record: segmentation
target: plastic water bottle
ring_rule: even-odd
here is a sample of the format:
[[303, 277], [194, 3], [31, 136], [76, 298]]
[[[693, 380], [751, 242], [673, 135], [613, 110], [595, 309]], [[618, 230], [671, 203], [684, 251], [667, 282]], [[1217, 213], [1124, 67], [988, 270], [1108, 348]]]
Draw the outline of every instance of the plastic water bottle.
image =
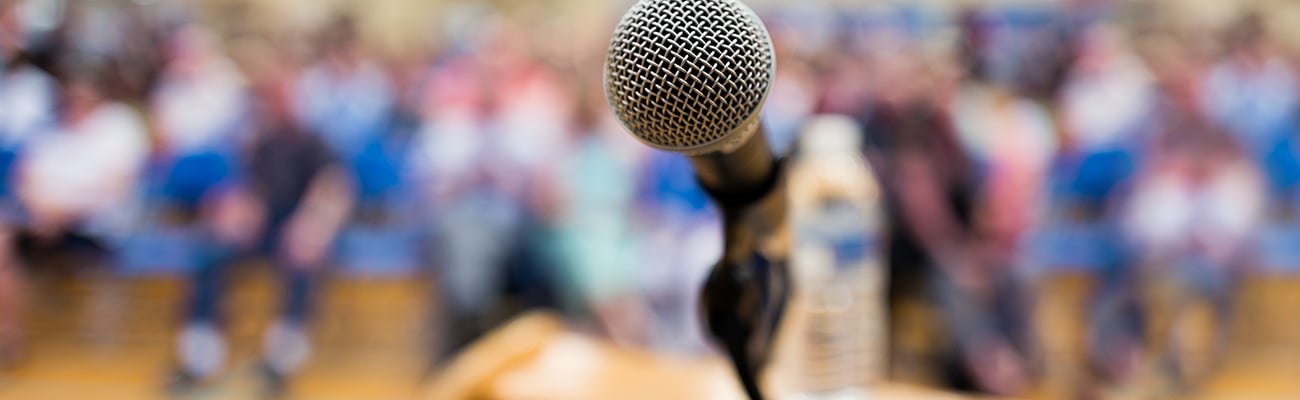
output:
[[881, 262], [880, 229], [882, 222], [878, 190], [866, 162], [856, 150], [856, 126], [844, 120], [824, 118], [814, 121], [804, 133], [801, 155], [792, 166], [790, 177], [791, 201], [791, 220], [794, 236], [791, 258], [797, 289], [791, 305], [791, 319], [783, 330], [781, 342], [785, 347], [778, 357], [782, 365], [781, 382], [791, 399], [868, 399], [871, 385], [884, 379], [887, 367], [883, 266]]
[[798, 228], [796, 262], [805, 264], [800, 273], [806, 280], [802, 282], [797, 297], [803, 312], [803, 325], [798, 333], [802, 348], [797, 358], [797, 390], [803, 399], [862, 399], [867, 397], [867, 390], [871, 384], [883, 378], [885, 367], [885, 339], [882, 287], [882, 270], [877, 258], [878, 248], [875, 223], [865, 210], [848, 202], [832, 201]]

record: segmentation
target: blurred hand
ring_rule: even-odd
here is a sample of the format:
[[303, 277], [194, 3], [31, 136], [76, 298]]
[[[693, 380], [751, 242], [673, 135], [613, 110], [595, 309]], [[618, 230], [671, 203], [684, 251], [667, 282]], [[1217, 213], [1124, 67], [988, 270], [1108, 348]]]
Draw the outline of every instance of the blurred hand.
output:
[[1009, 344], [1002, 340], [993, 340], [987, 345], [978, 347], [966, 361], [970, 364], [966, 367], [974, 373], [979, 385], [985, 390], [997, 396], [1012, 396], [1025, 393], [1031, 383], [1030, 374], [1024, 360]]
[[991, 296], [994, 289], [992, 277], [995, 273], [989, 268], [985, 257], [981, 252], [963, 248], [962, 250], [951, 250], [940, 253], [936, 260], [939, 264], [941, 270], [945, 272], [958, 288], [967, 295], [982, 299]]
[[211, 221], [212, 229], [218, 240], [231, 244], [244, 246], [249, 245], [260, 235], [265, 215], [265, 209], [258, 199], [249, 192], [242, 190], [232, 190], [217, 195], [206, 210], [210, 214], [207, 219]]
[[292, 268], [312, 269], [324, 263], [332, 244], [335, 234], [334, 227], [318, 223], [316, 218], [309, 212], [299, 212], [290, 218], [280, 238], [280, 251], [282, 256], [286, 257]]
[[55, 240], [69, 227], [73, 225], [79, 218], [79, 214], [74, 211], [53, 206], [45, 207], [28, 205], [27, 211], [30, 219], [29, 226], [30, 231], [38, 238], [44, 240]]
[[291, 268], [314, 268], [325, 262], [337, 233], [341, 230], [351, 214], [352, 204], [352, 183], [347, 173], [337, 167], [329, 167], [315, 177], [305, 197], [288, 221], [280, 238], [279, 251], [292, 264]]

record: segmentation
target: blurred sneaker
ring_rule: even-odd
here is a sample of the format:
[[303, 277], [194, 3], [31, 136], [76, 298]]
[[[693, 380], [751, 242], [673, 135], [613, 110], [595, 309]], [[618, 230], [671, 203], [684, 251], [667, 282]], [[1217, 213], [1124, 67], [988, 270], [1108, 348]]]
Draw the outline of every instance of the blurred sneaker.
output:
[[182, 331], [178, 338], [178, 354], [179, 370], [198, 380], [205, 380], [219, 373], [224, 367], [226, 360], [228, 349], [227, 343], [219, 330], [211, 323], [202, 322], [188, 324]]
[[267, 331], [264, 337], [263, 350], [264, 361], [267, 368], [279, 375], [288, 375], [300, 368], [310, 356], [312, 350], [310, 340], [305, 330], [300, 323], [283, 320], [274, 323]]
[[166, 395], [170, 398], [192, 398], [211, 383], [215, 376], [224, 368], [227, 352], [227, 344], [220, 331], [211, 323], [202, 322], [200, 323], [191, 323], [184, 327], [177, 339], [178, 364], [166, 377], [165, 387]]
[[288, 390], [288, 377], [302, 366], [310, 356], [312, 349], [310, 340], [303, 326], [299, 323], [286, 320], [279, 320], [268, 329], [264, 337], [263, 348], [263, 359], [258, 368], [259, 379], [262, 386], [258, 398], [267, 399], [278, 399], [285, 398]]

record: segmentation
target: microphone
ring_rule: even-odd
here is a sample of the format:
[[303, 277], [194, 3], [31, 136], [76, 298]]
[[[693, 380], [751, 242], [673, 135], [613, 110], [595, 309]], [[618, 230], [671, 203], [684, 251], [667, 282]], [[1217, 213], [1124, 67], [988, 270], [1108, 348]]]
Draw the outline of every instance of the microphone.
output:
[[698, 180], [724, 214], [725, 250], [723, 258], [715, 265], [702, 290], [700, 310], [711, 334], [726, 350], [749, 397], [762, 399], [756, 378], [769, 357], [790, 288], [790, 278], [786, 263], [789, 244], [781, 167], [766, 140], [759, 114], [772, 85], [775, 69], [775, 55], [769, 33], [755, 13], [738, 0], [642, 0], [633, 5], [615, 29], [607, 55], [603, 78], [608, 103], [625, 129], [649, 146], [688, 155]]
[[767, 30], [749, 8], [735, 0], [643, 0], [632, 6], [615, 30], [608, 53], [604, 72], [606, 94], [611, 108], [625, 128], [643, 142], [655, 148], [690, 155], [702, 184], [719, 198], [738, 202], [761, 193], [774, 170], [773, 156], [764, 136], [758, 114], [771, 86], [775, 69], [775, 57]]

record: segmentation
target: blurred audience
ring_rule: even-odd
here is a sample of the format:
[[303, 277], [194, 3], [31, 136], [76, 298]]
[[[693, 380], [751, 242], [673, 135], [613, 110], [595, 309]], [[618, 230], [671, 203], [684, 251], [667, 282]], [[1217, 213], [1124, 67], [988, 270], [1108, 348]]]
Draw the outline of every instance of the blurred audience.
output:
[[619, 148], [617, 143], [628, 139], [620, 133], [598, 123], [605, 107], [603, 102], [590, 102], [578, 116], [575, 138], [570, 153], [560, 159], [558, 188], [561, 206], [556, 215], [555, 246], [563, 255], [565, 293], [575, 297], [572, 304], [585, 304], [612, 338], [631, 343], [647, 343], [647, 310], [637, 290], [641, 268], [660, 268], [660, 266], [638, 264], [642, 249], [637, 247], [635, 232], [632, 227], [636, 186], [637, 148]]
[[[708, 350], [695, 317], [696, 291], [722, 248], [718, 218], [683, 156], [648, 149], [623, 134], [601, 100], [600, 40], [573, 40], [571, 46], [535, 46], [541, 24], [495, 12], [413, 51], [385, 51], [366, 33], [363, 15], [341, 14], [317, 24], [258, 29], [253, 22], [201, 18], [198, 5], [69, 1], [43, 26], [25, 24], [22, 0], [0, 0], [0, 313], [0, 365], [17, 358], [21, 343], [25, 249], [83, 235], [111, 251], [144, 228], [138, 205], [152, 205], [197, 233], [190, 296], [177, 347], [176, 388], [186, 389], [213, 379], [229, 364], [219, 305], [226, 293], [223, 275], [246, 254], [261, 253], [283, 277], [284, 308], [266, 334], [262, 366], [269, 390], [276, 393], [309, 356], [311, 299], [322, 269], [339, 261], [334, 243], [355, 226], [407, 221], [429, 245], [422, 261], [435, 270], [439, 361], [445, 359], [513, 313], [529, 307], [556, 307], [581, 325], [625, 344], [693, 352]], [[1118, 255], [1091, 269], [1101, 283], [1094, 296], [1090, 345], [1094, 370], [1113, 382], [1124, 381], [1153, 349], [1147, 309], [1163, 305], [1157, 283], [1177, 282], [1176, 298], [1208, 299], [1226, 322], [1234, 285], [1253, 263], [1250, 246], [1271, 215], [1290, 215], [1300, 182], [1295, 54], [1268, 30], [1267, 13], [1246, 13], [1229, 26], [1195, 29], [1136, 23], [1109, 1], [1073, 1], [1057, 6], [993, 5], [965, 10], [866, 11], [807, 5], [765, 6], [780, 65], [764, 113], [776, 153], [791, 154], [805, 122], [821, 114], [849, 114], [863, 129], [862, 151], [878, 176], [888, 217], [889, 300], [895, 307], [914, 300], [936, 309], [948, 343], [942, 358], [951, 385], [997, 394], [1019, 394], [1033, 386], [1040, 361], [1031, 317], [1036, 275], [1053, 267], [1032, 256], [1044, 231], [1095, 226]]]
[[[638, 278], [652, 315], [649, 328], [652, 332], [649, 342], [657, 348], [672, 351], [699, 352], [707, 346], [697, 312], [700, 292], [698, 285], [708, 274], [712, 266], [722, 254], [723, 244], [720, 215], [696, 180], [691, 164], [685, 156], [664, 152], [652, 152], [644, 158], [639, 177], [638, 199], [633, 222], [639, 238]], [[675, 249], [675, 251], [660, 251], [656, 249]]]
[[1234, 139], [1200, 104], [1206, 91], [1204, 57], [1176, 37], [1159, 41], [1151, 60], [1158, 81], [1154, 108], [1157, 116], [1148, 141], [1142, 168], [1137, 173], [1131, 194], [1123, 199], [1118, 211], [1119, 226], [1131, 256], [1104, 279], [1093, 325], [1093, 354], [1102, 378], [1124, 382], [1134, 378], [1142, 363], [1154, 357], [1172, 366], [1175, 382], [1187, 384], [1196, 371], [1186, 371], [1175, 348], [1182, 311], [1196, 302], [1209, 302], [1215, 315], [1213, 353], [1220, 353], [1230, 331], [1233, 290], [1251, 257], [1248, 245], [1264, 213], [1268, 185], [1251, 156], [1248, 143]]
[[446, 343], [440, 344], [439, 352], [450, 355], [490, 328], [496, 307], [506, 280], [506, 273], [513, 251], [524, 246], [520, 241], [527, 212], [524, 202], [509, 184], [512, 178], [501, 174], [506, 169], [497, 164], [500, 159], [500, 132], [495, 124], [490, 95], [482, 88], [483, 80], [491, 79], [483, 74], [481, 61], [472, 56], [456, 56], [436, 67], [431, 78], [427, 119], [416, 140], [418, 144], [416, 164], [427, 188], [425, 199], [438, 206], [431, 210], [431, 230], [437, 241], [434, 259], [439, 271], [438, 303], [443, 306], [442, 320]]
[[1204, 79], [1200, 102], [1211, 121], [1235, 137], [1247, 157], [1264, 171], [1268, 190], [1285, 201], [1274, 206], [1290, 209], [1294, 205], [1296, 184], [1300, 184], [1300, 166], [1297, 162], [1295, 139], [1300, 116], [1300, 98], [1293, 64], [1280, 52], [1276, 42], [1267, 33], [1262, 17], [1256, 14], [1247, 14], [1227, 29], [1224, 47], [1225, 55], [1212, 66]]
[[1264, 30], [1263, 22], [1258, 15], [1246, 15], [1227, 30], [1224, 48], [1225, 56], [1213, 65], [1203, 79], [1203, 93], [1195, 94], [1196, 99], [1215, 124], [1222, 126], [1240, 142], [1249, 156], [1262, 161], [1277, 144], [1292, 135], [1295, 129], [1297, 108], [1300, 104], [1294, 70], [1281, 55]]

